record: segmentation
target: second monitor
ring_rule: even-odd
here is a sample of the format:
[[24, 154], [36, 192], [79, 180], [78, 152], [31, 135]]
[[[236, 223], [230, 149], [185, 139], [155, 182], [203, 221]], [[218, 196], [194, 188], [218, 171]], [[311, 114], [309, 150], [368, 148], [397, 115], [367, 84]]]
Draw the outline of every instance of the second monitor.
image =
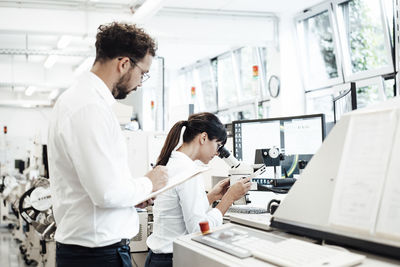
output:
[[232, 124], [233, 132], [233, 139], [234, 155], [237, 159], [250, 164], [255, 163], [255, 153], [256, 149], [263, 149], [275, 147], [279, 148], [285, 155], [285, 160], [281, 162], [282, 169], [281, 171], [283, 176], [293, 177], [293, 174], [299, 174], [298, 163], [301, 160], [308, 162], [320, 147], [325, 137], [325, 121], [324, 114], [313, 114], [300, 116], [251, 120], [234, 121]]

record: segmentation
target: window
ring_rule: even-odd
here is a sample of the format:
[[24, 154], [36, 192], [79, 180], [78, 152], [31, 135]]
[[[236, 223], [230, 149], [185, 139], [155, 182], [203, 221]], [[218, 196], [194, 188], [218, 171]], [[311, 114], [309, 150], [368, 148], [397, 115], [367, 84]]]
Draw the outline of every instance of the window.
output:
[[218, 97], [218, 104], [219, 108], [228, 108], [229, 106], [236, 105], [238, 101], [238, 97], [237, 88], [238, 85], [237, 80], [238, 80], [235, 74], [234, 66], [233, 60], [232, 53], [229, 52], [218, 58], [217, 63], [217, 75]]
[[383, 78], [379, 77], [375, 78], [359, 81], [356, 82], [357, 90], [357, 108], [361, 108], [366, 107], [371, 104], [377, 103], [386, 99], [386, 96], [384, 92], [383, 83]]
[[322, 94], [328, 90], [322, 88], [333, 88], [332, 95], [336, 97], [341, 87], [352, 81], [356, 82], [357, 92], [357, 106], [361, 108], [394, 96], [394, 90], [392, 50], [393, 14], [393, 0], [338, 0], [326, 2], [297, 17], [297, 28], [303, 67], [303, 73], [307, 103], [307, 113], [322, 112], [327, 115], [327, 122], [331, 117], [326, 112], [332, 107], [328, 93]]
[[[266, 84], [267, 52], [266, 48], [260, 47], [245, 47], [239, 49], [227, 52], [211, 60], [207, 59], [182, 69], [176, 81], [176, 94], [171, 100], [172, 106], [179, 106], [187, 103], [194, 104], [194, 112], [200, 112], [205, 111], [217, 113], [223, 117], [221, 120], [227, 123], [241, 118], [248, 119], [252, 119], [265, 116], [269, 111], [269, 96], [266, 91], [265, 84]], [[190, 96], [191, 87], [195, 87], [195, 95]], [[254, 66], [258, 69], [254, 72]]]
[[200, 106], [201, 106], [201, 110], [196, 111], [206, 111], [211, 112], [217, 110], [217, 100], [216, 89], [212, 73], [212, 69], [211, 65], [209, 61], [207, 61], [196, 68], [195, 72], [198, 82], [196, 82], [197, 90], [196, 94], [199, 99], [198, 101]]
[[[387, 73], [393, 71], [393, 67], [391, 61], [390, 46], [387, 28], [385, 27], [386, 23], [382, 16], [381, 1], [373, 0], [353, 0], [339, 4], [339, 13], [338, 11], [340, 31], [342, 38], [342, 45], [344, 49], [344, 66], [346, 77], [356, 79], [371, 76], [371, 71], [377, 74]], [[367, 74], [357, 76], [352, 75], [363, 72]]]
[[393, 0], [384, 0], [384, 3], [383, 1], [385, 11], [386, 19], [388, 26], [388, 28], [390, 39], [391, 44], [392, 48], [394, 46], [393, 41], [393, 26], [394, 8], [394, 4]]
[[306, 94], [306, 100], [307, 114], [314, 114], [321, 113], [325, 114], [325, 118], [326, 122], [332, 122], [334, 121], [333, 112], [333, 101], [334, 93], [335, 89], [331, 88], [326, 88], [328, 89], [317, 90], [310, 92]]
[[395, 89], [394, 86], [395, 82], [394, 78], [388, 78], [384, 80], [384, 90], [386, 98], [393, 98], [394, 96]]
[[[240, 76], [241, 80], [240, 100], [243, 101], [255, 99], [258, 95], [259, 73], [260, 66], [257, 65], [254, 53], [253, 48], [249, 47], [246, 47], [236, 51], [237, 56], [239, 63]], [[253, 69], [256, 65], [257, 71], [257, 76], [253, 76]]]
[[369, 86], [364, 86], [357, 88], [357, 106], [360, 108], [366, 107], [369, 104], [379, 102], [379, 87], [376, 85], [367, 85]]
[[143, 101], [142, 112], [141, 124], [143, 130], [152, 131], [156, 130], [159, 131], [164, 130], [165, 122], [165, 100], [164, 96], [165, 94], [165, 90], [163, 82], [164, 78], [164, 59], [156, 57], [153, 61], [150, 71], [151, 78], [147, 82], [143, 83], [144, 90], [141, 90], [142, 97]]
[[306, 90], [319, 88], [328, 85], [340, 82], [342, 81], [338, 69], [338, 59], [336, 53], [333, 28], [329, 12], [328, 6], [325, 4], [313, 11], [304, 18], [304, 15], [298, 17], [297, 29], [299, 34], [303, 68], [305, 75]]
[[258, 117], [255, 117], [260, 119], [262, 118], [266, 118], [270, 117], [270, 105], [269, 101], [264, 101], [258, 104]]
[[248, 105], [244, 105], [221, 111], [220, 110], [217, 114], [222, 123], [226, 124], [236, 120], [245, 120], [258, 118], [256, 116], [256, 108], [255, 104], [246, 104]]

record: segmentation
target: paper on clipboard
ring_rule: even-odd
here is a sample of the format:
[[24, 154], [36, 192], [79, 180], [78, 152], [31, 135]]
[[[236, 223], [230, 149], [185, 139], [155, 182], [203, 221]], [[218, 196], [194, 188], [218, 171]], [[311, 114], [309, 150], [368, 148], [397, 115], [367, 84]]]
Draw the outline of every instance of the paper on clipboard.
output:
[[137, 202], [135, 205], [137, 205], [141, 203], [157, 196], [157, 195], [162, 193], [190, 179], [203, 172], [207, 171], [210, 167], [203, 167], [199, 168], [182, 171], [173, 177], [169, 177], [169, 179], [166, 186], [165, 186], [157, 191], [153, 192], [149, 194], [144, 198]]
[[394, 112], [377, 112], [370, 114], [353, 116], [350, 122], [343, 154], [338, 174], [338, 179], [332, 201], [332, 206], [329, 220], [331, 225], [335, 227], [351, 229], [358, 232], [373, 233], [379, 208], [381, 195], [383, 190], [384, 182], [394, 135], [396, 122], [396, 117]]

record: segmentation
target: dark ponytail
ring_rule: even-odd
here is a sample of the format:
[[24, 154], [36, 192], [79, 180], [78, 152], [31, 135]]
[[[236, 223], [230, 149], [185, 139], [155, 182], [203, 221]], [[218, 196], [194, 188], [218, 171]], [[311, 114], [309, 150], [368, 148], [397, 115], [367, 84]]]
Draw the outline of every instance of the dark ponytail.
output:
[[227, 138], [227, 134], [224, 125], [220, 121], [214, 114], [206, 112], [191, 115], [187, 121], [180, 121], [175, 124], [171, 129], [168, 134], [166, 140], [159, 156], [157, 160], [157, 165], [165, 165], [167, 164], [173, 150], [178, 145], [182, 128], [186, 126], [183, 136], [183, 142], [188, 143], [192, 141], [197, 135], [203, 132], [207, 133], [209, 139], [212, 140], [216, 139], [224, 144], [225, 144]]
[[155, 165], [161, 165], [165, 166], [167, 163], [172, 152], [179, 142], [181, 130], [183, 127], [187, 125], [187, 121], [179, 121], [172, 127], [167, 136], [166, 140], [159, 156], [157, 160], [157, 164]]

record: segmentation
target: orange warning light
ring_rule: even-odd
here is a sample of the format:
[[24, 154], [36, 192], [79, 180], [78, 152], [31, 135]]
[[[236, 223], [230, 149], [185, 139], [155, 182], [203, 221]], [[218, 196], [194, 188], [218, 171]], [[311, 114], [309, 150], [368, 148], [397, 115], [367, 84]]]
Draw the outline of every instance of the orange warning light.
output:
[[259, 70], [258, 65], [254, 65], [252, 68], [253, 72], [253, 77], [258, 77], [259, 75]]

